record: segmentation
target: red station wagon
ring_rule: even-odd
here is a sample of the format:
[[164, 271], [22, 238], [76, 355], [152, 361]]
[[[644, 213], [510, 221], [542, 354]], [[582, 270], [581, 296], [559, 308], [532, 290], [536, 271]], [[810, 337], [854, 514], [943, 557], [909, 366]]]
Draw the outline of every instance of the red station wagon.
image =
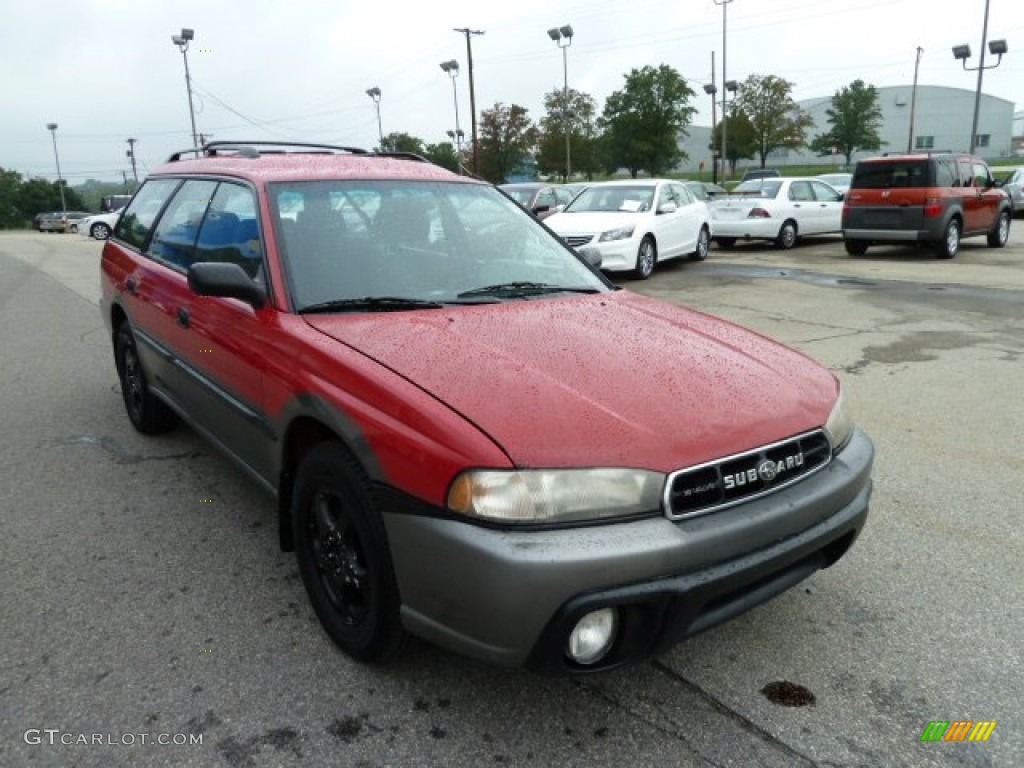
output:
[[180, 152], [148, 176], [102, 250], [102, 309], [130, 423], [142, 433], [159, 433], [182, 419], [240, 465], [276, 500], [280, 546], [295, 553], [307, 592], [327, 634], [354, 659], [381, 662], [396, 653], [406, 632], [479, 659], [556, 674], [579, 674], [638, 661], [767, 600], [844, 556], [865, 523], [871, 489], [872, 443], [845, 411], [836, 376], [798, 352], [716, 318], [622, 290], [493, 186], [448, 172], [412, 155], [368, 153], [347, 148], [216, 142], [187, 159]]

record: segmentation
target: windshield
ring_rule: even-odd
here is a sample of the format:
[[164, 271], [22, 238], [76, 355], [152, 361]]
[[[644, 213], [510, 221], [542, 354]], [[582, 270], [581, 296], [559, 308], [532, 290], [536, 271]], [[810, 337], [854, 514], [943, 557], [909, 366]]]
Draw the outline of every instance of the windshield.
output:
[[626, 212], [635, 213], [651, 211], [656, 187], [652, 185], [597, 185], [586, 189], [565, 208], [564, 213], [593, 212]]
[[782, 181], [775, 179], [753, 179], [741, 183], [732, 190], [731, 194], [741, 196], [749, 196], [765, 198], [775, 198], [782, 186]]
[[557, 295], [563, 287], [568, 292], [597, 292], [611, 289], [608, 283], [527, 213], [492, 187], [473, 183], [404, 181], [324, 181], [272, 183], [270, 198], [288, 284], [296, 309], [334, 304], [337, 311], [363, 310], [366, 299], [387, 299], [369, 303], [376, 311], [420, 306], [521, 299]]

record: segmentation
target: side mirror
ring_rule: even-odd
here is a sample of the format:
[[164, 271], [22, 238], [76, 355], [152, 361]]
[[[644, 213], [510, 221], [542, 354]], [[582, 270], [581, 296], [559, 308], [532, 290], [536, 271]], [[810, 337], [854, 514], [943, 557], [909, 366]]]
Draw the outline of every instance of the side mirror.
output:
[[197, 262], [190, 267], [187, 274], [189, 288], [198, 295], [234, 298], [244, 301], [258, 310], [266, 303], [267, 297], [265, 289], [251, 279], [238, 264], [219, 262]]
[[545, 204], [534, 206], [531, 210], [534, 215], [550, 211], [552, 206]]
[[587, 245], [579, 248], [577, 252], [588, 264], [595, 268], [600, 268], [603, 260], [601, 252], [596, 246]]
[[675, 202], [671, 201], [667, 201], [660, 206], [657, 211], [657, 214], [664, 214], [673, 213], [677, 211], [677, 206]]
[[1003, 179], [992, 179], [991, 182], [990, 187], [1001, 188], [1004, 186], [1005, 182]]

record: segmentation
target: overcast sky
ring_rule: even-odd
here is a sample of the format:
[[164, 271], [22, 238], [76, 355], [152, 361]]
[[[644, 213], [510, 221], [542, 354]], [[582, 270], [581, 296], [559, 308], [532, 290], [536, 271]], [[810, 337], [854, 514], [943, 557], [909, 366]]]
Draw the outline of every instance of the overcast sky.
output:
[[[695, 124], [710, 125], [710, 100], [701, 87], [711, 81], [711, 53], [716, 52], [716, 82], [722, 83], [723, 9], [710, 0], [511, 0], [373, 2], [368, 0], [64, 0], [54, 3], [0, 0], [0, 166], [30, 176], [56, 178], [53, 145], [45, 124], [56, 121], [61, 170], [72, 184], [91, 178], [115, 179], [128, 169], [125, 138], [135, 137], [140, 178], [173, 151], [192, 144], [182, 57], [169, 38], [187, 26], [196, 31], [188, 56], [195, 94], [197, 130], [218, 139], [283, 139], [374, 147], [377, 142], [376, 111], [366, 89], [380, 87], [383, 132], [404, 131], [431, 143], [446, 140], [445, 131], [456, 127], [451, 81], [438, 64], [454, 57], [462, 67], [457, 82], [461, 127], [470, 135], [466, 41], [453, 27], [485, 31], [472, 39], [478, 113], [498, 102], [520, 104], [539, 120], [545, 93], [563, 84], [563, 56], [545, 30], [571, 23], [575, 33], [568, 55], [568, 84], [595, 97], [599, 111], [630, 69], [665, 63], [677, 69], [697, 92]], [[965, 72], [951, 54], [951, 46], [968, 42], [977, 65], [986, 0], [733, 0], [727, 7], [728, 78], [740, 80], [751, 74], [776, 74], [793, 82], [796, 99], [828, 96], [857, 77], [879, 87], [912, 83], [916, 47], [922, 46], [919, 83], [975, 90], [977, 74]], [[985, 72], [984, 91], [1024, 107], [1024, 0], [991, 0], [989, 39], [1006, 38], [1010, 50], [999, 67]], [[971, 115], [951, 115], [969, 134]]]

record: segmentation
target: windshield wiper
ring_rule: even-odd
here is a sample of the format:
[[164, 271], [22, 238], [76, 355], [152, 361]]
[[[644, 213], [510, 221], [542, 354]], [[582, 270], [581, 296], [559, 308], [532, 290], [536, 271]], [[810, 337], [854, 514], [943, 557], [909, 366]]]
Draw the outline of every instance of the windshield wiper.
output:
[[331, 300], [308, 305], [298, 310], [298, 314], [358, 311], [372, 311], [379, 312], [398, 311], [412, 309], [431, 309], [444, 308], [444, 304], [434, 301], [404, 297], [382, 296], [369, 296], [365, 297]]
[[507, 296], [511, 297], [565, 292], [576, 293], [597, 293], [600, 289], [589, 287], [570, 287], [536, 282], [521, 281], [497, 284], [464, 291], [458, 294], [458, 298], [489, 295]]

